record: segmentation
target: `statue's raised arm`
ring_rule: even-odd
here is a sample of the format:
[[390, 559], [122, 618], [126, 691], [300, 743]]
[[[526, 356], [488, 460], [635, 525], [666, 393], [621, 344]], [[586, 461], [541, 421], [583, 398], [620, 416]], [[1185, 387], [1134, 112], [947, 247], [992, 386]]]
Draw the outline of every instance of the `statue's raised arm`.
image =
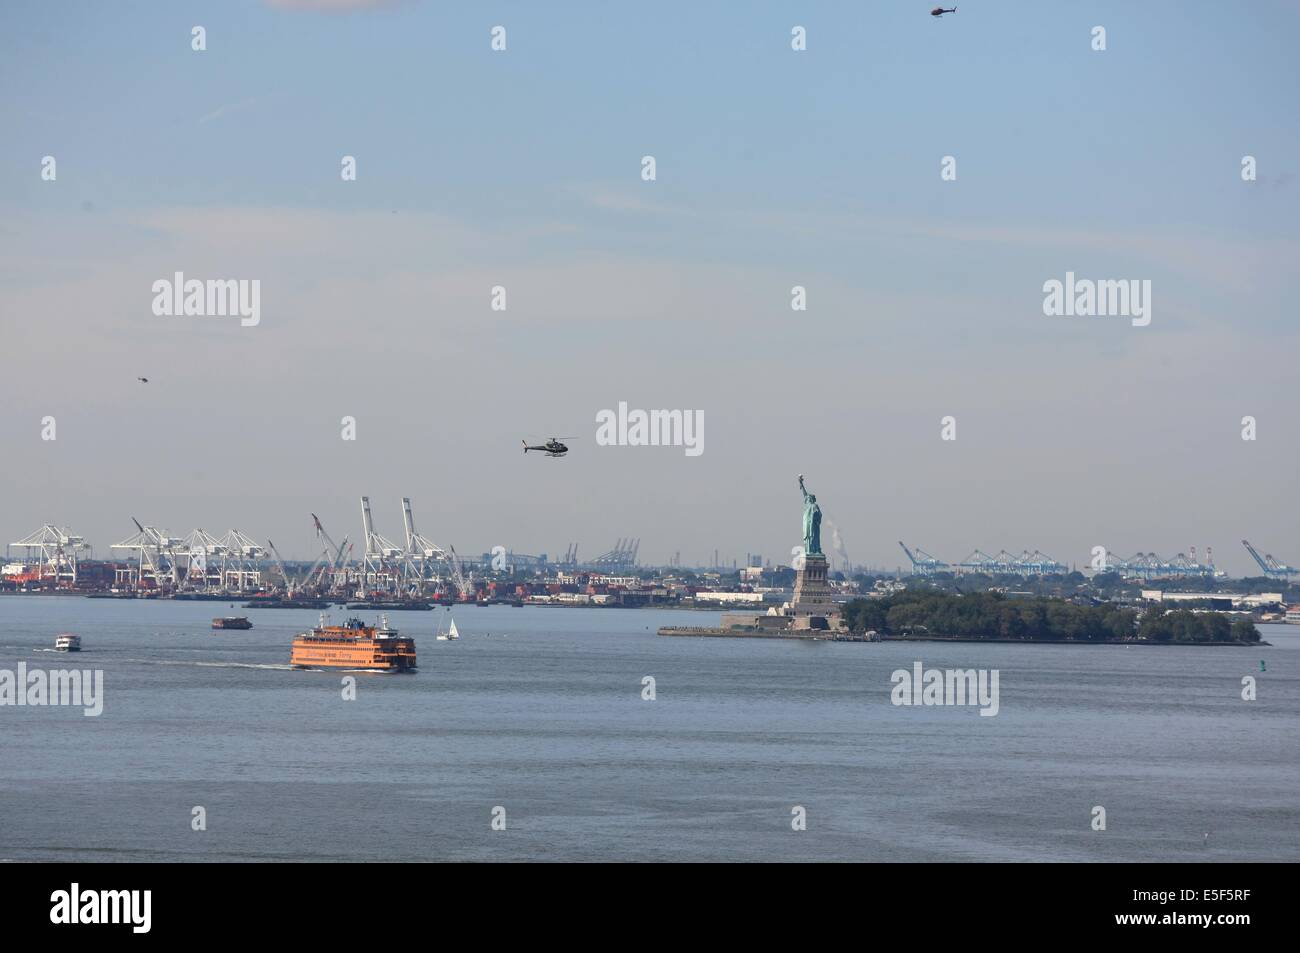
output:
[[802, 492], [806, 502], [808, 495], [804, 482], [804, 478], [802, 474], [798, 474], [798, 482], [801, 492]]

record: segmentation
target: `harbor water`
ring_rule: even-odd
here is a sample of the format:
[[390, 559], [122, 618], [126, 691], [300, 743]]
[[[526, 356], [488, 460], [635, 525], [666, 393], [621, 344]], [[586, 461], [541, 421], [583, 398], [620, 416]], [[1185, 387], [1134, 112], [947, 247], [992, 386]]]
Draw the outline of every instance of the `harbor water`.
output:
[[[88, 718], [80, 707], [0, 706], [0, 860], [263, 860], [1201, 861], [1300, 860], [1300, 626], [1263, 626], [1264, 648], [828, 642], [658, 637], [660, 625], [717, 625], [718, 613], [504, 606], [455, 608], [459, 642], [434, 639], [449, 611], [391, 613], [390, 622], [418, 644], [419, 672], [393, 675], [293, 670], [287, 665], [292, 637], [317, 622], [316, 611], [238, 609], [224, 603], [93, 600], [72, 597], [0, 596], [0, 668], [102, 670], [103, 713]], [[996, 717], [971, 706], [895, 706], [890, 673], [926, 667], [998, 670], [1000, 697]], [[248, 614], [254, 629], [212, 631], [211, 618]], [[54, 654], [55, 636], [66, 631], [82, 636], [82, 653]], [[1255, 678], [1257, 698], [1243, 701], [1243, 677]], [[1106, 830], [1093, 830], [1095, 807], [1105, 808]]]

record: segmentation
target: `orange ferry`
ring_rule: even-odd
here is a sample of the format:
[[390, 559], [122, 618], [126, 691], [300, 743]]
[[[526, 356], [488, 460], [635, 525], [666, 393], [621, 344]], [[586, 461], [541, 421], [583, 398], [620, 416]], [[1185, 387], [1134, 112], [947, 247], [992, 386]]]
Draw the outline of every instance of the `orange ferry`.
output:
[[341, 626], [327, 625], [323, 615], [320, 624], [309, 632], [296, 636], [292, 642], [291, 665], [301, 668], [327, 667], [381, 671], [413, 671], [417, 668], [414, 639], [400, 636], [396, 630], [389, 627], [386, 617], [382, 617], [378, 627], [365, 625], [360, 619], [350, 618]]

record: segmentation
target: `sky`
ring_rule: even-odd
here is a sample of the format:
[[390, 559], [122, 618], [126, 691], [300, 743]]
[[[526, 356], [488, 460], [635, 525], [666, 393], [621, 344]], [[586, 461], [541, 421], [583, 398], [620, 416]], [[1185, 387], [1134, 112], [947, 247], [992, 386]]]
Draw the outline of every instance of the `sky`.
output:
[[[286, 557], [315, 558], [314, 511], [334, 537], [361, 535], [358, 497], [370, 496], [379, 532], [401, 538], [400, 496], [411, 496], [418, 531], [465, 554], [501, 545], [521, 553], [598, 555], [621, 537], [641, 538], [641, 562], [786, 559], [801, 537], [800, 472], [855, 563], [892, 568], [905, 561], [898, 540], [956, 562], [974, 550], [1038, 550], [1084, 567], [1097, 544], [1119, 554], [1213, 549], [1218, 566], [1239, 575], [1254, 568], [1239, 540], [1299, 562], [1296, 280], [1300, 258], [1299, 4], [1280, 2], [960, 2], [958, 14], [932, 19], [929, 2], [461, 3], [298, 0], [102, 4], [8, 0], [0, 13], [0, 535], [10, 542], [50, 522], [87, 537], [101, 559], [141, 521], [183, 536], [195, 527], [274, 539]], [[260, 281], [260, 324], [244, 328], [237, 317], [155, 315], [153, 282], [174, 275]], [[1078, 277], [1151, 281], [1151, 324], [1138, 328], [1125, 316], [1045, 316], [1043, 284]], [[596, 415], [619, 406], [702, 412], [705, 449], [601, 445]], [[520, 441], [573, 436], [565, 459], [521, 454]], [[506, 288], [506, 311], [491, 309], [492, 287]], [[806, 288], [807, 310], [792, 310], [792, 287]], [[793, 27], [806, 28], [806, 50], [791, 50]], [[1255, 157], [1256, 180], [1242, 180], [1243, 156]], [[356, 158], [356, 180], [342, 179], [343, 156]]]

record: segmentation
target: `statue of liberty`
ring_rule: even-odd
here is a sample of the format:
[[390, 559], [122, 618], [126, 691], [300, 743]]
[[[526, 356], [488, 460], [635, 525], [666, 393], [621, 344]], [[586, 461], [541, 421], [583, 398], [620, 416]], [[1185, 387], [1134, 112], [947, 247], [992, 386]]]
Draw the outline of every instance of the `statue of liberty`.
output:
[[804, 497], [803, 532], [803, 542], [805, 555], [821, 555], [822, 551], [820, 547], [820, 529], [822, 517], [820, 508], [817, 503], [815, 495], [808, 493], [804, 485], [804, 479], [801, 473], [798, 478], [800, 488]]

